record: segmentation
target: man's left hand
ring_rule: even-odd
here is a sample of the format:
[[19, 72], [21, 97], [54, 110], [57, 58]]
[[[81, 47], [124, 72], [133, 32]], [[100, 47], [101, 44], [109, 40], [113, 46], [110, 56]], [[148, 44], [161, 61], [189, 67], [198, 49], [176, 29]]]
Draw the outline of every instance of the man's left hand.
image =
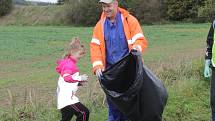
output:
[[140, 52], [142, 52], [142, 49], [140, 45], [133, 45], [132, 49], [136, 50]]

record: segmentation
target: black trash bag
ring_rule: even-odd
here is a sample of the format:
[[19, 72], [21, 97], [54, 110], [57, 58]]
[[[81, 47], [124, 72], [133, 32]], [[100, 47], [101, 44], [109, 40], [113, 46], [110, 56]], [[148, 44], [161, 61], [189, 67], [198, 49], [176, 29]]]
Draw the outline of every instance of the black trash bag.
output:
[[168, 94], [161, 80], [156, 77], [147, 67], [143, 65], [141, 53], [132, 51], [130, 54], [103, 72], [103, 77], [99, 80], [102, 88], [104, 91], [108, 99], [125, 115], [132, 121], [162, 121], [162, 114], [167, 101]]

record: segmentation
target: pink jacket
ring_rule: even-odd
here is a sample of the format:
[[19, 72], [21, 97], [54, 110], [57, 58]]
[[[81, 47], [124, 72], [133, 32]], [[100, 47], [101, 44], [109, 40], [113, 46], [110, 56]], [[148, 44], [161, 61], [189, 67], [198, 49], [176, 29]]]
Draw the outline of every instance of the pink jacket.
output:
[[[75, 73], [79, 72], [78, 68], [76, 64], [77, 62], [74, 58], [70, 57], [66, 57], [66, 58], [58, 60], [57, 63], [56, 71], [63, 77], [66, 82], [73, 83], [80, 81], [79, 79], [75, 78], [73, 78], [75, 74], [76, 77]], [[79, 76], [78, 74], [77, 76]]]

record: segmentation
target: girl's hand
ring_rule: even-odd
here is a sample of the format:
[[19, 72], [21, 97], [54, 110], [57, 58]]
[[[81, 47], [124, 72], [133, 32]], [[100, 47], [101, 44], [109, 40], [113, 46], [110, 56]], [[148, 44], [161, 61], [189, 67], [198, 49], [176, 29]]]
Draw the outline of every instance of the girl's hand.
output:
[[81, 75], [81, 81], [79, 82], [87, 81], [88, 80], [88, 76], [86, 74], [82, 74], [84, 75]]

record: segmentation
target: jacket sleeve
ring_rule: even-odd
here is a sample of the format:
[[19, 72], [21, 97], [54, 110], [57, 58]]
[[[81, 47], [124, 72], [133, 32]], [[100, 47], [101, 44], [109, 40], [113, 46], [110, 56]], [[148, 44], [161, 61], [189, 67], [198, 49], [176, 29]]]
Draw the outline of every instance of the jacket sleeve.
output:
[[139, 50], [140, 49], [143, 53], [146, 47], [147, 49], [148, 44], [147, 40], [144, 35], [140, 25], [137, 19], [131, 15], [129, 15], [128, 19], [128, 23], [130, 31], [133, 44], [133, 46], [138, 46]]
[[63, 80], [69, 83], [75, 83], [81, 81], [81, 75], [80, 77], [79, 72], [77, 72], [73, 74], [67, 74], [65, 73], [62, 77], [65, 79]]
[[60, 74], [64, 79], [64, 81], [71, 83], [77, 83], [75, 82], [81, 81], [81, 77], [79, 76], [79, 72], [77, 68], [74, 66], [76, 65], [70, 62], [67, 62], [63, 67], [61, 71], [61, 74]]
[[205, 59], [211, 59], [212, 57], [212, 49], [214, 41], [214, 28], [215, 20], [211, 25], [210, 30], [209, 30], [206, 42], [207, 44], [205, 55]]
[[100, 38], [101, 34], [104, 34], [100, 31], [102, 30], [100, 29], [98, 24], [99, 24], [98, 22], [97, 25], [94, 27], [92, 40], [91, 40], [90, 44], [90, 48], [91, 62], [93, 66], [93, 72], [94, 72], [99, 68], [103, 69], [104, 67], [104, 65], [102, 59], [101, 40], [100, 41], [101, 37]]

